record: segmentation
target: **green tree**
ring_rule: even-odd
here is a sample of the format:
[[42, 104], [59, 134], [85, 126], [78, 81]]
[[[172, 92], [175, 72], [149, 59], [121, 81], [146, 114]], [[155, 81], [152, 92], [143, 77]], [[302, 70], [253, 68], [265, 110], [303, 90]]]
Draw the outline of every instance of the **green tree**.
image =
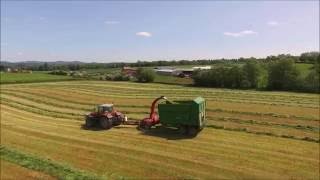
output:
[[155, 72], [151, 69], [143, 68], [139, 68], [137, 71], [137, 73], [136, 77], [139, 83], [140, 82], [153, 82], [155, 78]]
[[271, 64], [268, 70], [268, 88], [272, 90], [298, 90], [301, 82], [299, 80], [299, 76], [300, 74], [296, 67], [295, 68], [294, 61], [291, 59], [287, 59], [283, 60], [280, 60], [275, 62]]
[[320, 53], [318, 52], [304, 52], [306, 53], [302, 53], [300, 56], [299, 60], [300, 62], [309, 63], [315, 63], [317, 59], [320, 55]]
[[243, 71], [246, 79], [248, 82], [249, 88], [257, 88], [258, 86], [259, 81], [261, 78], [261, 68], [259, 64], [255, 61], [249, 60], [251, 61], [247, 61], [243, 67]]
[[313, 92], [320, 92], [319, 88], [320, 78], [319, 79], [320, 73], [320, 56], [318, 56], [316, 61], [314, 61], [314, 65], [312, 69], [305, 79], [305, 87], [304, 85], [305, 90]]

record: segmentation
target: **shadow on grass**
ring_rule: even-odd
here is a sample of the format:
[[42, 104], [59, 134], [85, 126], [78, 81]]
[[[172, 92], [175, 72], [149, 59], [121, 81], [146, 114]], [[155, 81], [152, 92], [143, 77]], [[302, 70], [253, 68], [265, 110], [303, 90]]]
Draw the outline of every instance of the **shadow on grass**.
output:
[[99, 127], [101, 126], [96, 126], [96, 125], [91, 127], [87, 127], [84, 123], [83, 125], [82, 123], [81, 128], [83, 130], [98, 131], [108, 130], [110, 129], [106, 129]]
[[122, 125], [122, 124], [115, 126], [113, 126], [109, 129], [105, 129], [99, 126], [100, 125], [95, 125], [91, 127], [88, 127], [84, 124], [82, 124], [81, 127], [82, 130], [98, 131], [106, 131], [110, 130], [114, 128], [115, 129], [121, 129], [134, 128], [134, 126], [133, 125], [127, 126], [129, 125]]
[[[181, 134], [181, 133], [178, 129], [161, 126], [156, 126], [148, 130], [142, 130], [137, 127], [136, 128], [142, 135], [158, 137], [163, 138], [169, 140], [170, 140], [191, 139], [196, 137], [199, 132], [193, 135]], [[134, 126], [127, 126], [129, 125], [123, 126], [125, 125], [113, 126], [113, 127], [109, 129], [105, 129], [98, 126], [88, 127], [84, 125], [86, 124], [82, 124], [81, 127], [82, 130], [97, 131], [107, 131], [113, 128], [118, 129], [125, 129], [134, 128]]]
[[179, 130], [175, 128], [171, 128], [162, 126], [156, 126], [156, 127], [149, 129], [151, 130], [143, 131], [137, 128], [137, 129], [142, 132], [140, 133], [144, 135], [157, 137], [164, 138], [168, 140], [176, 140], [187, 139], [191, 139], [196, 137], [198, 133], [191, 135], [181, 134]]

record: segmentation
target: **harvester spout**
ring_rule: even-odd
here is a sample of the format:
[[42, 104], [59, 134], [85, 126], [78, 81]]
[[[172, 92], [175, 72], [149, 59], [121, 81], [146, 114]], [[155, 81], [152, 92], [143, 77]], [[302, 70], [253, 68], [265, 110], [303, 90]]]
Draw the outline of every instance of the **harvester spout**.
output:
[[155, 112], [155, 107], [158, 101], [162, 99], [166, 100], [168, 99], [164, 96], [161, 96], [159, 97], [153, 101], [150, 112], [150, 114], [149, 118], [152, 119], [154, 118]]
[[152, 103], [150, 111], [150, 113], [149, 117], [145, 118], [139, 122], [139, 129], [143, 130], [146, 129], [150, 129], [150, 127], [159, 123], [160, 121], [158, 116], [156, 112], [155, 114], [155, 107], [158, 101], [163, 99], [168, 101], [166, 97], [162, 96], [161, 96], [157, 98], [152, 102]]

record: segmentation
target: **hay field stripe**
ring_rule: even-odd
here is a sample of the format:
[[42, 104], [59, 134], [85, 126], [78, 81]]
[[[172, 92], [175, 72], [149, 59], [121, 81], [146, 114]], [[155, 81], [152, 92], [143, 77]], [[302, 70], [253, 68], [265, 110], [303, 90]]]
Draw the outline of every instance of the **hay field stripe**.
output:
[[188, 87], [187, 91], [186, 88], [182, 86], [176, 85], [170, 85], [148, 84], [141, 84], [122, 82], [112, 82], [90, 81], [81, 81], [81, 84], [74, 82], [71, 81], [67, 83], [57, 82], [59, 83], [35, 83], [23, 84], [5, 85], [5, 87], [49, 87], [47, 86], [58, 87], [83, 85], [88, 86], [95, 86], [95, 84], [102, 84], [98, 87], [109, 87], [111, 83], [113, 87], [119, 87], [137, 87], [141, 89], [145, 89], [145, 87], [151, 87], [159, 89], [159, 88], [164, 87], [170, 87], [169, 90], [176, 89], [183, 89], [183, 90], [188, 92], [193, 91], [204, 92], [208, 91], [217, 92], [224, 94], [226, 93], [229, 94], [231, 93], [241, 95], [251, 94], [256, 96], [261, 95], [268, 96], [268, 99], [273, 96], [278, 97], [290, 98], [291, 97], [296, 98], [300, 98], [307, 99], [305, 98], [313, 99], [313, 100], [318, 98], [320, 96], [313, 94], [301, 93], [300, 92], [298, 96], [297, 93], [289, 92], [278, 92], [274, 91], [266, 92], [262, 92], [251, 90], [237, 90], [213, 88], [206, 88]]
[[[310, 130], [317, 130], [315, 131], [319, 132], [319, 128], [312, 127], [308, 126], [303, 126], [299, 125], [293, 126], [282, 124], [277, 124], [265, 122], [263, 123], [252, 120], [245, 120], [237, 119], [231, 118], [233, 119], [227, 118], [223, 118], [225, 119], [218, 118], [220, 119], [214, 118], [217, 120], [232, 121], [238, 123], [256, 124], [272, 126], [277, 126], [293, 128], [298, 129], [305, 130], [303, 129]], [[48, 103], [48, 101], [44, 100], [45, 101], [39, 100], [38, 100], [35, 102], [46, 103], [44, 104], [54, 105], [59, 107], [59, 103]], [[22, 96], [24, 98], [26, 98], [30, 100], [35, 100], [29, 97], [31, 96]], [[70, 106], [61, 106], [63, 107], [75, 109]], [[145, 114], [148, 112], [141, 112], [142, 114], [146, 113]], [[21, 97], [21, 96], [19, 96], [17, 97]], [[87, 109], [88, 111], [90, 110], [88, 109]], [[123, 111], [126, 112], [126, 110]], [[208, 116], [209, 118], [211, 117], [209, 116]], [[316, 125], [319, 126], [319, 124]], [[77, 109], [79, 110], [78, 107]], [[81, 110], [83, 110], [82, 108]], [[136, 111], [135, 113], [137, 113]]]
[[[316, 104], [317, 106], [317, 101], [314, 100], [318, 97], [315, 97], [310, 99], [313, 100], [313, 104]], [[218, 95], [219, 97], [223, 96], [220, 94], [215, 94], [216, 97]], [[270, 100], [270, 98], [266, 98], [263, 100], [268, 101]], [[246, 97], [245, 95], [241, 95], [247, 98], [244, 99], [246, 99], [250, 98], [250, 96]], [[272, 101], [276, 101], [276, 99], [272, 98], [271, 99]], [[122, 92], [121, 89], [120, 91], [118, 87], [117, 90], [117, 91]], [[156, 92], [162, 91], [160, 90], [156, 90], [155, 88]], [[227, 94], [227, 97], [230, 97], [230, 94]], [[172, 93], [172, 91], [168, 91], [168, 93]], [[282, 99], [288, 100], [288, 98], [284, 98]], [[78, 87], [76, 87], [76, 90], [80, 88]], [[289, 101], [287, 102], [292, 102], [292, 99]], [[298, 101], [304, 100], [306, 99], [301, 99]], [[259, 102], [261, 98], [260, 96], [259, 100]], [[90, 89], [88, 86], [87, 89]], [[145, 92], [149, 92], [151, 91], [147, 91]], [[196, 92], [194, 93], [198, 93], [200, 92]], [[294, 103], [298, 103], [300, 102], [296, 102]], [[101, 92], [101, 90], [98, 91]], [[128, 90], [125, 91], [128, 92]], [[280, 97], [276, 98], [279, 99], [279, 98]], [[245, 98], [240, 98], [243, 99]], [[85, 87], [84, 89], [86, 89]], [[205, 93], [204, 95], [206, 95]], [[208, 97], [210, 97], [209, 95]], [[253, 97], [255, 97], [254, 95]]]
[[[313, 103], [313, 106], [307, 106], [297, 103], [294, 105], [292, 105], [292, 101], [290, 101], [290, 104], [278, 103], [273, 103], [275, 102], [270, 103], [266, 103], [261, 100], [258, 101], [260, 102], [248, 101], [248, 100], [244, 98], [239, 100], [232, 100], [235, 98], [229, 98], [231, 97], [225, 98], [218, 98], [217, 96], [211, 97], [205, 96], [208, 100], [221, 101], [231, 102], [244, 103], [248, 103], [263, 104], [275, 106], [282, 105], [286, 106], [290, 106], [297, 107], [295, 106], [310, 108], [315, 108], [319, 107], [319, 104], [316, 102]], [[72, 90], [70, 88], [68, 89], [57, 89], [57, 91], [69, 91], [70, 93], [70, 94], [75, 92], [76, 90], [78, 94], [79, 92], [79, 88]], [[90, 95], [95, 96], [99, 93], [98, 92]], [[25, 89], [25, 93], [26, 93], [31, 90]], [[113, 94], [109, 93], [108, 92], [109, 96], [113, 96], [111, 95]], [[190, 97], [194, 97], [192, 94]], [[37, 89], [40, 90], [44, 90], [42, 89]], [[127, 93], [122, 93], [125, 94], [129, 94]], [[101, 97], [100, 95], [99, 97]], [[103, 97], [105, 97], [104, 95]], [[52, 93], [52, 90], [51, 91]]]
[[[274, 167], [270, 167], [271, 169], [265, 169], [269, 171], [265, 172], [265, 173], [272, 172], [272, 170]], [[229, 157], [230, 159], [230, 155], [226, 154], [226, 158]], [[96, 149], [105, 149], [102, 147], [100, 148], [93, 148]], [[220, 162], [217, 164], [221, 165], [224, 163]], [[223, 158], [221, 161], [225, 161], [227, 160]], [[310, 164], [308, 163], [304, 164], [306, 165], [302, 165], [305, 166]], [[35, 147], [33, 144], [31, 148], [34, 148]], [[47, 139], [49, 138], [45, 138], [45, 141], [49, 140]], [[145, 157], [146, 155], [145, 156], [144, 152], [142, 156]], [[260, 163], [262, 163], [261, 166], [264, 166], [263, 162]], [[283, 164], [289, 163], [287, 162], [283, 162]], [[40, 135], [36, 135], [37, 139], [39, 136]], [[257, 167], [256, 165], [258, 164], [254, 163], [253, 164]], [[163, 159], [167, 159], [165, 158], [159, 158], [163, 160]], [[252, 156], [252, 152], [247, 152], [250, 153]], [[281, 158], [276, 158], [279, 159], [283, 159], [283, 157]], [[216, 157], [214, 154], [212, 157]], [[42, 143], [45, 144], [49, 144], [47, 143]], [[122, 159], [119, 156], [120, 160]], [[22, 131], [18, 131], [16, 132], [20, 132]], [[85, 147], [89, 147], [91, 146], [87, 146]], [[176, 163], [176, 159], [174, 162]], [[278, 170], [280, 169], [282, 168], [278, 168]], [[214, 151], [217, 153], [219, 152]], [[231, 162], [235, 163], [234, 161]], [[186, 162], [182, 163], [185, 164], [185, 163]], [[245, 167], [244, 171], [246, 169]], [[61, 142], [60, 140], [59, 143]], [[78, 146], [77, 149], [79, 148]], [[74, 146], [73, 144], [72, 146]], [[25, 147], [24, 145], [23, 147]], [[117, 150], [116, 152], [118, 152]], [[222, 150], [223, 152], [223, 149]], [[127, 154], [127, 151], [126, 152]], [[249, 162], [248, 163], [249, 165]], [[194, 166], [194, 163], [193, 164]]]
[[[66, 105], [60, 106], [61, 102], [50, 103], [46, 98], [42, 99], [44, 98], [38, 97], [41, 99], [34, 99], [34, 97], [30, 96], [17, 95], [13, 94], [14, 96], [19, 97], [30, 100], [31, 101], [39, 102], [45, 104], [52, 105], [58, 107], [72, 108], [73, 109], [89, 111], [91, 109], [89, 108], [85, 109], [76, 107], [75, 103], [69, 106]], [[288, 127], [299, 128], [303, 128], [303, 126], [299, 125], [293, 126], [287, 125]], [[264, 125], [277, 125], [286, 126], [283, 124], [276, 124], [264, 123]], [[305, 126], [305, 128], [310, 129], [314, 129], [316, 128], [308, 127], [310, 126]], [[149, 112], [143, 111], [142, 110], [141, 114], [146, 114]], [[127, 109], [124, 109], [124, 112], [130, 113], [132, 113], [130, 111], [128, 112]], [[211, 117], [209, 113], [208, 112], [208, 117]], [[252, 120], [246, 120], [249, 121], [254, 121]], [[136, 110], [135, 113], [138, 113]], [[238, 120], [242, 120], [240, 119], [235, 119]], [[258, 122], [254, 123], [257, 124]], [[9, 94], [11, 95], [10, 92]], [[319, 125], [318, 123], [317, 126]], [[234, 118], [233, 120], [235, 120]]]
[[216, 116], [209, 116], [209, 115], [207, 116], [209, 121], [222, 121], [227, 122], [229, 121], [241, 124], [253, 124], [265, 126], [271, 126], [280, 127], [297, 129], [301, 130], [310, 131], [319, 132], [320, 128], [320, 122], [310, 125], [305, 125], [307, 124], [303, 122], [309, 122], [307, 121], [302, 122], [293, 125], [289, 123], [281, 123], [275, 122], [265, 121], [258, 119], [244, 119], [232, 117]]
[[[282, 115], [273, 113], [260, 113], [263, 115], [268, 115], [282, 117], [294, 118], [307, 119], [313, 119], [315, 118], [306, 117], [302, 117], [290, 115], [291, 116], [286, 115]], [[144, 107], [149, 106], [149, 102], [148, 101], [148, 105], [144, 105], [140, 107]], [[213, 111], [219, 111], [219, 109], [213, 109], [215, 110], [211, 110]], [[227, 112], [237, 112], [235, 111], [226, 111]], [[256, 112], [254, 113], [250, 113], [253, 114], [260, 114]], [[133, 107], [139, 107], [137, 106], [130, 106]], [[74, 98], [77, 99], [82, 98], [80, 97], [78, 98]], [[221, 108], [221, 111], [225, 111], [226, 110], [222, 110]], [[209, 112], [211, 109], [209, 107]], [[81, 102], [77, 102], [75, 103], [79, 103]], [[118, 104], [120, 105], [123, 103]], [[61, 100], [60, 98], [59, 100]], [[243, 113], [245, 113], [244, 111]], [[248, 111], [247, 113], [249, 113]]]
[[[232, 96], [228, 95], [224, 96], [214, 94], [213, 96], [205, 93], [201, 93], [202, 96], [208, 99], [219, 101], [223, 101], [243, 103], [254, 103], [259, 104], [278, 105], [293, 106], [310, 107], [312, 108], [319, 107], [319, 104], [315, 101], [314, 100], [311, 102], [303, 100], [298, 100], [296, 101], [285, 99], [286, 101], [281, 100], [277, 99], [250, 97], [246, 97]], [[187, 98], [194, 97], [199, 95], [199, 92], [190, 93], [182, 95], [180, 95], [184, 93], [182, 91], [180, 92], [175, 90], [165, 91], [154, 89], [156, 90], [142, 92], [144, 91], [131, 92], [127, 90], [128, 91], [122, 91], [116, 90], [113, 92], [108, 89], [107, 94], [109, 96], [123, 96], [123, 94], [126, 94], [129, 98], [130, 96], [141, 97], [139, 96], [145, 97], [146, 94], [148, 94], [148, 97], [152, 96], [157, 96], [160, 94], [166, 94], [166, 96], [171, 97]], [[87, 88], [83, 88], [85, 89], [81, 89], [81, 92], [90, 94], [95, 95], [99, 94], [102, 91], [98, 89]], [[59, 90], [70, 91], [68, 92], [73, 91], [80, 92], [78, 88], [64, 88]]]
[[[16, 132], [22, 132], [20, 131], [22, 130], [18, 131]], [[155, 153], [158, 155], [160, 153]], [[39, 137], [39, 134], [36, 136]], [[48, 138], [47, 136], [46, 140]], [[145, 155], [145, 152], [144, 153]], [[249, 153], [250, 153], [250, 152], [249, 151]], [[167, 157], [166, 156], [166, 158], [167, 158]], [[286, 161], [286, 163], [287, 163], [287, 162]]]
[[[42, 122], [36, 121], [32, 121], [32, 119], [33, 116], [30, 116], [29, 120], [31, 120], [31, 121], [28, 122], [31, 122], [30, 128], [32, 128], [38, 130], [37, 126], [41, 126], [50, 127], [54, 126], [59, 127], [59, 124], [43, 124]], [[8, 117], [7, 116], [4, 120], [9, 117], [11, 117], [11, 119], [7, 121], [9, 122], [15, 121], [19, 121], [23, 120], [24, 121], [28, 120], [28, 117], [23, 114], [23, 115], [19, 117], [20, 116], [9, 114], [8, 113]], [[56, 133], [61, 134], [56, 131], [59, 131], [64, 132], [68, 132], [67, 129], [72, 129], [74, 130], [69, 133], [72, 134], [73, 134], [77, 132], [79, 133], [79, 131], [75, 130], [74, 126], [64, 126], [62, 130], [54, 128], [49, 131], [54, 131]], [[29, 125], [29, 123], [16, 123], [19, 124], [23, 124], [23, 128], [24, 127], [25, 127], [24, 125]], [[128, 138], [132, 137], [130, 136], [132, 135], [127, 135], [129, 136], [124, 135], [123, 137]], [[112, 139], [112, 141], [117, 142], [118, 142], [117, 139]], [[79, 122], [73, 122], [73, 124], [78, 124], [79, 126]], [[154, 141], [150, 141], [149, 143], [155, 143]], [[139, 142], [141, 140], [136, 140], [136, 142]], [[46, 119], [43, 119], [43, 121], [46, 121]], [[81, 131], [82, 134], [85, 131]], [[135, 141], [135, 139], [132, 139], [132, 141]], [[134, 129], [134, 127], [131, 128]], [[48, 131], [44, 131], [47, 132], [49, 132]], [[102, 141], [104, 140], [102, 139], [101, 139]], [[16, 117], [18, 118], [13, 118]], [[61, 122], [64, 123], [66, 122]], [[154, 146], [153, 144], [152, 146]], [[191, 146], [190, 148], [192, 148]]]
[[[131, 126], [125, 126], [115, 127], [107, 131], [93, 131], [81, 129], [83, 122], [83, 116], [67, 114], [75, 111], [82, 112], [89, 106], [87, 100], [112, 100], [117, 99], [116, 105], [117, 109], [127, 111], [129, 116], [139, 119], [145, 115], [153, 98], [148, 99], [131, 97], [126, 99], [127, 95], [120, 94], [114, 97], [99, 96], [99, 89], [106, 91], [110, 86], [116, 93], [116, 87], [121, 86], [122, 90], [117, 93], [128, 91], [133, 92], [138, 91], [133, 89], [146, 88], [146, 94], [154, 93], [154, 89], [159, 88], [183, 91], [186, 87], [155, 84], [140, 84], [121, 82], [101, 82], [83, 81], [73, 82], [64, 82], [10, 85], [0, 86], [5, 91], [1, 95], [5, 100], [1, 102], [1, 109], [5, 112], [1, 114], [1, 139], [4, 145], [41, 157], [48, 157], [56, 161], [69, 164], [76, 168], [110, 178], [125, 177], [139, 178], [146, 176], [153, 178], [205, 179], [212, 178], [228, 179], [232, 178], [259, 179], [266, 177], [277, 179], [307, 178], [312, 179], [319, 177], [319, 140], [315, 136], [319, 130], [319, 117], [315, 116], [317, 108], [311, 107], [306, 107], [317, 101], [313, 98], [320, 96], [300, 93], [271, 92], [260, 92], [235, 90], [190, 88], [192, 91], [184, 91], [187, 96], [197, 93], [208, 97], [208, 115], [209, 121], [214, 123], [211, 128], [205, 128], [195, 139], [182, 139], [171, 130], [155, 128], [152, 133], [143, 134]], [[277, 105], [257, 104], [253, 101], [244, 103], [215, 101], [216, 96], [229, 96], [241, 101], [245, 98], [252, 99], [261, 97], [273, 99]], [[279, 103], [291, 101], [295, 102], [300, 101], [302, 106], [280, 106]], [[94, 86], [92, 95], [81, 92], [89, 90]], [[65, 95], [68, 103], [63, 104]], [[78, 104], [73, 101], [79, 101], [86, 104]], [[176, 98], [182, 98], [178, 93]], [[71, 90], [64, 87], [76, 88]], [[295, 129], [301, 127], [309, 129]], [[304, 133], [311, 137], [304, 137]], [[60, 108], [65, 112], [59, 112]]]
[[[279, 135], [278, 133], [278, 136], [282, 135], [289, 136], [294, 136], [292, 137], [296, 138], [296, 135], [291, 135], [294, 134], [299, 134], [297, 133], [292, 133], [292, 130], [290, 134], [290, 130], [287, 130], [283, 133], [285, 134], [281, 134]], [[318, 138], [311, 134], [311, 136], [309, 133], [309, 136], [302, 136], [302, 138], [304, 138], [311, 137], [312, 139], [316, 138], [315, 142], [316, 141], [318, 141]], [[81, 118], [79, 114], [77, 118], [76, 116], [75, 118], [80, 120]], [[60, 112], [54, 111], [51, 110], [51, 112], [59, 114], [58, 113]], [[241, 127], [236, 127], [237, 129], [241, 129], [242, 125], [238, 125]], [[224, 127], [223, 125], [224, 129], [228, 130], [230, 128], [228, 127]], [[60, 117], [58, 116], [62, 117], [66, 117], [60, 115], [64, 113], [61, 113], [57, 116]], [[145, 114], [148, 112], [141, 112], [141, 114]], [[247, 132], [257, 132], [255, 131], [244, 131]], [[133, 113], [137, 114], [138, 112], [136, 111]], [[123, 111], [126, 113], [128, 113], [128, 111]], [[271, 134], [275, 134], [273, 133], [269, 131], [270, 133]], [[53, 109], [54, 108], [50, 108], [48, 109]], [[49, 110], [47, 109], [46, 109], [47, 112]], [[84, 112], [80, 113], [83, 114], [84, 114]], [[218, 124], [214, 124], [212, 125], [216, 125]], [[257, 131], [260, 132], [262, 131]], [[72, 115], [74, 115], [73, 113]], [[285, 127], [284, 125], [283, 127]], [[129, 113], [130, 115], [130, 112]], [[209, 117], [210, 119], [210, 116]], [[234, 130], [234, 127], [233, 128]]]
[[250, 124], [243, 124], [231, 121], [208, 121], [207, 126], [208, 127], [223, 127], [224, 130], [235, 130], [242, 131], [247, 133], [251, 133], [264, 135], [280, 137], [297, 139], [298, 140], [303, 140], [315, 142], [319, 143], [319, 133], [317, 132], [304, 131], [299, 129], [295, 129], [291, 128], [292, 129], [281, 127], [264, 125]]
[[[37, 130], [39, 125], [41, 128], [41, 126], [50, 127], [53, 125], [54, 126], [59, 126], [56, 124], [44, 125], [40, 123], [38, 122], [32, 122], [32, 125], [29, 127]], [[70, 134], [72, 134], [78, 131], [74, 131], [74, 127], [72, 126], [66, 126], [62, 128], [64, 129], [60, 131], [63, 131], [60, 133], [64, 132], [68, 132], [72, 127], [73, 131], [70, 131]], [[17, 121], [26, 121], [20, 118], [16, 119], [13, 120]], [[55, 133], [58, 133], [56, 128], [50, 130], [51, 131], [55, 131]], [[154, 142], [148, 142], [154, 144], [151, 146], [155, 146]], [[116, 140], [114, 140], [115, 141], [111, 143], [114, 143], [118, 141]], [[35, 123], [39, 123], [38, 125], [35, 125]], [[48, 128], [48, 131], [44, 131], [46, 132], [50, 131], [49, 130]], [[26, 123], [22, 123], [20, 124], [24, 124]], [[69, 129], [68, 131], [66, 130]], [[128, 138], [130, 137], [129, 135]], [[138, 142], [140, 141], [135, 141]], [[192, 149], [188, 150], [189, 151]], [[10, 122], [9, 120], [8, 122]], [[23, 128], [25, 128], [24, 126]], [[113, 144], [109, 144], [111, 145]], [[190, 148], [192, 148], [191, 146]]]

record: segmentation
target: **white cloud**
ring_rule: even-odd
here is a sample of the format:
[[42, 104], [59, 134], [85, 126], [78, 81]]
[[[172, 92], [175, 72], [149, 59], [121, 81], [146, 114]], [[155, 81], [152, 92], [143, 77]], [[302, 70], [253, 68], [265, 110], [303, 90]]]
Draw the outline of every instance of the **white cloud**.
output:
[[278, 26], [279, 24], [279, 22], [275, 21], [271, 21], [267, 22], [267, 25], [272, 26]]
[[108, 20], [103, 23], [110, 25], [119, 24], [121, 22], [118, 21]]
[[153, 35], [149, 32], [137, 32], [136, 35], [139, 36], [147, 37], [151, 37]]
[[237, 32], [224, 32], [223, 34], [227, 36], [236, 37], [242, 37], [244, 36], [257, 34], [257, 32], [250, 30], [243, 30], [245, 31]]
[[49, 22], [47, 21], [49, 20], [45, 17], [39, 17], [39, 21], [45, 23]]

